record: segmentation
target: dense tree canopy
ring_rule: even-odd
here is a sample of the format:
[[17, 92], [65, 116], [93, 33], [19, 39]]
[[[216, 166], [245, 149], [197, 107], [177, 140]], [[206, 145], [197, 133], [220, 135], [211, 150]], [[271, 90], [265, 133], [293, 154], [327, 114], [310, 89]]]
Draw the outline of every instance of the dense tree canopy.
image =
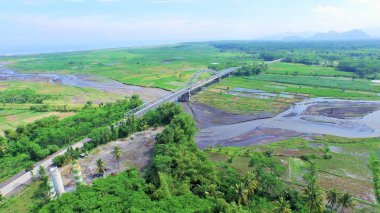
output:
[[222, 51], [242, 51], [256, 56], [256, 59], [260, 59], [266, 61], [270, 61], [278, 59], [283, 59], [284, 62], [293, 63], [300, 63], [308, 65], [315, 65], [335, 67], [339, 70], [356, 73], [358, 77], [365, 78], [375, 78], [380, 71], [380, 41], [373, 40], [375, 41], [328, 41], [318, 42], [314, 41], [296, 42], [263, 42], [253, 41], [219, 42], [211, 42], [209, 43]]

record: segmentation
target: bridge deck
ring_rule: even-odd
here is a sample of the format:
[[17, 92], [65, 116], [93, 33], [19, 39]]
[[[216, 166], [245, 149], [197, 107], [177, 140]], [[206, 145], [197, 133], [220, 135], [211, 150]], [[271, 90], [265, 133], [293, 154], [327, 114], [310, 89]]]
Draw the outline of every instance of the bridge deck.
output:
[[157, 100], [152, 102], [147, 103], [137, 108], [130, 111], [125, 114], [125, 118], [133, 115], [136, 117], [140, 117], [142, 116], [149, 111], [154, 109], [167, 102], [172, 102], [178, 100], [179, 97], [183, 96], [183, 95], [201, 87], [215, 80], [223, 77], [237, 70], [239, 68], [233, 67], [235, 68], [230, 68], [222, 70], [216, 73], [216, 74], [205, 79], [192, 85], [187, 85], [186, 87], [176, 91], [177, 92], [167, 94], [161, 97]]

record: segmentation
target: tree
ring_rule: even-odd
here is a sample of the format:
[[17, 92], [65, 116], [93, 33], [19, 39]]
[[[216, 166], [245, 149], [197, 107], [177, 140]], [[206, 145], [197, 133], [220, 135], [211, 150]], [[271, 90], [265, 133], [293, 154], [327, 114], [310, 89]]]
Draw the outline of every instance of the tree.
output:
[[244, 204], [246, 203], [248, 199], [247, 194], [247, 190], [245, 188], [243, 183], [242, 182], [238, 182], [240, 183], [236, 184], [234, 188], [235, 192], [234, 198], [238, 205]]
[[315, 212], [316, 212], [320, 213], [324, 211], [325, 205], [325, 195], [323, 191], [319, 186], [317, 183], [317, 179], [314, 175], [309, 177], [305, 178], [306, 185], [303, 191], [304, 199], [305, 197], [307, 207], [310, 209], [310, 213]]
[[234, 196], [236, 201], [238, 205], [244, 204], [248, 204], [247, 203], [250, 197], [254, 195], [255, 190], [257, 190], [258, 186], [258, 181], [255, 179], [256, 177], [253, 173], [249, 172], [243, 177], [239, 183], [235, 185], [235, 194]]
[[336, 189], [333, 188], [331, 189], [327, 192], [327, 200], [330, 206], [330, 212], [332, 212], [334, 208], [334, 207], [338, 201], [339, 195], [339, 194]]
[[7, 150], [7, 144], [5, 138], [4, 138], [0, 136], [0, 156], [2, 156], [6, 154]]
[[347, 192], [346, 192], [338, 198], [338, 202], [341, 207], [342, 207], [341, 209], [341, 213], [344, 213], [344, 210], [347, 208], [353, 208], [355, 205], [353, 198], [351, 194]]
[[275, 212], [278, 213], [291, 213], [290, 205], [289, 202], [282, 197], [281, 196], [279, 200], [275, 202]]
[[47, 173], [44, 167], [42, 166], [40, 166], [38, 171], [38, 175], [40, 180], [45, 181], [45, 180], [48, 181], [45, 179], [48, 179]]
[[1, 192], [0, 195], [0, 202], [4, 200], [5, 199], [3, 195], [2, 194]]
[[103, 174], [106, 172], [105, 163], [102, 159], [98, 159], [96, 162], [97, 169], [96, 170], [98, 173]]
[[114, 146], [112, 153], [112, 154], [114, 158], [117, 162], [118, 166], [118, 170], [120, 170], [120, 165], [119, 165], [122, 152], [121, 153], [121, 148], [117, 146]]
[[30, 172], [30, 174], [33, 180], [35, 180], [34, 170], [34, 166], [33, 163], [28, 163], [25, 167], [25, 171], [28, 172]]

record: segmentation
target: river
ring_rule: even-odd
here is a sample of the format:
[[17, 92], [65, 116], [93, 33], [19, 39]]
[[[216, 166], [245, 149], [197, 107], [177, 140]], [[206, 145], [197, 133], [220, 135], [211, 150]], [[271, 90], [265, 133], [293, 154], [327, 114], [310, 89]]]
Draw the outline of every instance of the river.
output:
[[[208, 127], [200, 130], [197, 139], [199, 147], [205, 147], [211, 144], [215, 145], [220, 144], [224, 146], [233, 145], [241, 146], [246, 145], [259, 144], [260, 139], [266, 139], [270, 138], [269, 142], [276, 141], [276, 137], [271, 137], [271, 133], [275, 134], [287, 132], [300, 133], [297, 135], [330, 135], [351, 138], [357, 138], [380, 137], [380, 101], [360, 101], [321, 98], [307, 99], [299, 103], [295, 104], [287, 110], [274, 117], [270, 118], [249, 121], [233, 124]], [[345, 112], [348, 116], [343, 118], [335, 113], [329, 114], [321, 114], [321, 112], [337, 112], [341, 111], [346, 108]], [[362, 116], [349, 115], [349, 110], [356, 110], [361, 109]], [[263, 133], [258, 135], [257, 132]], [[317, 112], [314, 108], [318, 108]]]

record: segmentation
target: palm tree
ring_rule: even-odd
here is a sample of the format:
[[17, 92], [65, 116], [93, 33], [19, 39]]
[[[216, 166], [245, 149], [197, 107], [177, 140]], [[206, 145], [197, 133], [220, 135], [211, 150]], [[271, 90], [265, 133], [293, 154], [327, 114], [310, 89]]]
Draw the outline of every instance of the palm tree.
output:
[[0, 155], [5, 155], [7, 150], [7, 147], [4, 143], [3, 145], [0, 141]]
[[236, 199], [238, 205], [245, 204], [248, 202], [248, 198], [252, 196], [253, 196], [255, 190], [257, 190], [258, 186], [258, 181], [256, 180], [256, 176], [251, 172], [249, 172], [243, 177], [239, 183], [235, 185], [234, 190], [235, 188], [235, 201]]
[[341, 213], [344, 213], [344, 209], [347, 208], [353, 208], [355, 206], [353, 198], [351, 194], [347, 192], [346, 192], [338, 198], [338, 203], [339, 203], [341, 207], [342, 205]]
[[290, 205], [289, 202], [282, 197], [281, 196], [279, 200], [275, 202], [275, 207], [276, 205], [275, 212], [278, 213], [291, 213]]
[[234, 188], [235, 192], [235, 196], [234, 194], [235, 200], [237, 203], [239, 205], [246, 203], [248, 199], [247, 194], [247, 190], [245, 188], [243, 183], [241, 182], [237, 183]]
[[319, 186], [317, 183], [317, 180], [315, 176], [311, 176], [311, 177], [305, 179], [306, 185], [303, 191], [304, 196], [306, 200], [306, 204], [309, 208], [310, 209], [310, 213], [315, 212], [316, 212], [320, 213], [324, 211], [325, 205], [325, 196], [324, 192]]
[[104, 174], [106, 169], [105, 167], [105, 163], [102, 159], [98, 159], [96, 162], [97, 169], [96, 170], [96, 171], [101, 174]]
[[338, 201], [339, 194], [336, 189], [333, 188], [331, 189], [327, 192], [327, 200], [330, 205], [330, 212], [333, 212], [334, 207]]
[[255, 191], [257, 190], [258, 186], [258, 182], [254, 173], [250, 172], [248, 172], [243, 179], [244, 184], [246, 189], [247, 189], [248, 196], [253, 196]]
[[121, 153], [121, 148], [117, 146], [114, 146], [112, 153], [112, 154], [114, 158], [117, 162], [118, 166], [118, 170], [120, 170], [120, 166], [119, 163], [120, 165], [120, 160], [122, 152]]

